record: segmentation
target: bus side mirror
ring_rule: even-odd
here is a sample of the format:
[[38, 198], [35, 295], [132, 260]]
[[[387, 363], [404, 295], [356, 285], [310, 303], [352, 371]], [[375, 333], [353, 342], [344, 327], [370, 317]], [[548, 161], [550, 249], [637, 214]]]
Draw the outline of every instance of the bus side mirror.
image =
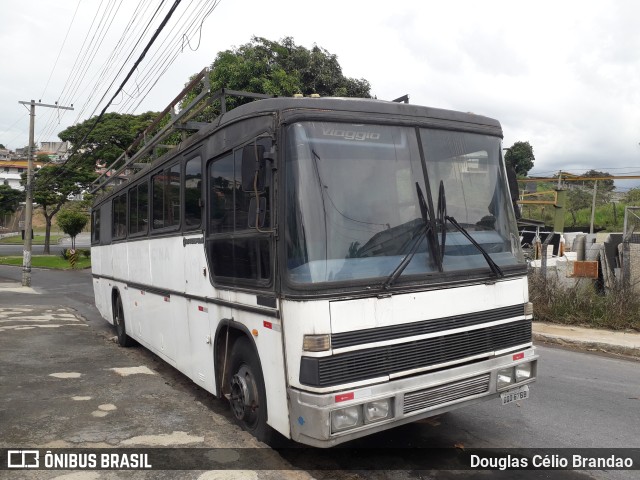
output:
[[[266, 214], [266, 197], [259, 197], [259, 203], [254, 195], [250, 199], [248, 217], [248, 228], [260, 228], [264, 227]], [[256, 226], [256, 218], [258, 223]]]
[[257, 190], [259, 193], [264, 191], [265, 184], [266, 170], [265, 166], [266, 164], [264, 156], [265, 152], [265, 146], [253, 143], [244, 147], [242, 151], [242, 164], [241, 168], [242, 190], [246, 192], [254, 192]]

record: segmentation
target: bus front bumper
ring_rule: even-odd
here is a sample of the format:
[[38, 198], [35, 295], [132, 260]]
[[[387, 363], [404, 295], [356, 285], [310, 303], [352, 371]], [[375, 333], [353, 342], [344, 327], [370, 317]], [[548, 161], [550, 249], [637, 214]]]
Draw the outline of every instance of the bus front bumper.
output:
[[298, 442], [318, 447], [329, 447], [387, 429], [493, 398], [506, 403], [528, 397], [528, 385], [536, 380], [538, 355], [534, 346], [474, 363], [374, 384], [364, 387], [321, 394], [307, 392], [294, 388], [288, 388], [291, 417], [291, 438]]

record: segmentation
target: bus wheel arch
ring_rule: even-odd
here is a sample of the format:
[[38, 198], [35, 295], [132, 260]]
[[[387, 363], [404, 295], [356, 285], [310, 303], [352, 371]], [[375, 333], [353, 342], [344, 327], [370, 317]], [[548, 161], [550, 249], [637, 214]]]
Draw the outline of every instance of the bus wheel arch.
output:
[[253, 435], [260, 441], [270, 443], [274, 431], [267, 424], [268, 417], [266, 393], [263, 373], [255, 344], [249, 333], [242, 328], [237, 328], [227, 323], [220, 328], [216, 337], [216, 344], [217, 374], [220, 397], [224, 396], [228, 399], [234, 420], [239, 426]]
[[127, 335], [126, 325], [123, 302], [119, 290], [115, 287], [112, 291], [112, 313], [113, 323], [116, 329], [118, 344], [122, 347], [130, 347], [134, 345], [134, 340]]

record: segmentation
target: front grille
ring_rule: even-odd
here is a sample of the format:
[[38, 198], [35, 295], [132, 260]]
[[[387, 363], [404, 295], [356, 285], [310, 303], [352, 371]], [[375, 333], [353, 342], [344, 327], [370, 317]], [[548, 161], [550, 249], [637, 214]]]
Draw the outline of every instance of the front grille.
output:
[[462, 361], [466, 358], [516, 346], [531, 342], [531, 320], [523, 320], [510, 323], [447, 335], [404, 343], [373, 348], [325, 357], [301, 357], [300, 382], [305, 385], [323, 387], [360, 381], [418, 368], [426, 367], [454, 361]]
[[429, 408], [455, 401], [461, 401], [472, 396], [488, 392], [490, 381], [490, 373], [479, 376], [431, 388], [421, 390], [405, 394], [403, 413], [405, 414], [420, 410]]
[[331, 339], [332, 348], [337, 349], [352, 346], [426, 334], [459, 328], [468, 327], [518, 317], [524, 315], [524, 304], [517, 304], [511, 306], [460, 315], [431, 319], [403, 325], [400, 327], [396, 325], [332, 334]]

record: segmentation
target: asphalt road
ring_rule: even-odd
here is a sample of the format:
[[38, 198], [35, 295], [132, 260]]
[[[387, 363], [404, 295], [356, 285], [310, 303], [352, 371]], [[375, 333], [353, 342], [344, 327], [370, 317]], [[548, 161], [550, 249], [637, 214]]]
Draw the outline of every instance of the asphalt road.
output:
[[[0, 244], [0, 256], [8, 256], [23, 255], [23, 244]], [[52, 243], [50, 246], [50, 254], [59, 254], [64, 248], [70, 248], [71, 244], [69, 237], [61, 239], [60, 243]], [[90, 238], [88, 233], [82, 233], [76, 237], [76, 248], [90, 248]], [[43, 254], [44, 246], [42, 245], [32, 245], [32, 255], [39, 255]]]
[[[19, 294], [0, 291], [0, 307], [27, 305], [41, 309], [56, 305], [78, 313], [86, 322], [86, 328], [45, 329], [47, 334], [36, 342], [24, 331], [0, 332], [0, 378], [0, 431], [14, 432], [21, 443], [41, 446], [55, 438], [68, 444], [77, 441], [80, 446], [101, 443], [113, 445], [132, 437], [162, 431], [172, 434], [181, 430], [193, 437], [204, 438], [202, 446], [252, 445], [252, 440], [233, 426], [224, 401], [215, 399], [143, 348], [120, 349], [111, 340], [114, 332], [93, 307], [93, 296], [90, 271], [62, 272], [34, 269], [32, 276], [33, 287], [39, 294]], [[478, 448], [640, 448], [640, 362], [630, 360], [540, 346], [539, 379], [531, 388], [531, 399], [502, 407], [497, 400], [449, 413], [441, 417], [404, 426], [343, 445], [347, 452], [360, 452], [364, 449], [383, 449], [391, 465], [401, 465], [405, 454], [415, 449], [456, 447], [460, 450]], [[124, 411], [128, 402], [137, 407], [135, 421], [93, 424], [55, 412], [46, 418], [36, 413], [24, 420], [15, 420], [14, 411], [1, 401], [11, 391], [20, 391], [19, 402], [30, 402], [41, 385], [28, 379], [53, 359], [63, 362], [67, 353], [78, 369], [95, 357], [96, 365], [121, 366], [148, 365], [156, 374], [138, 382], [101, 380], [95, 387], [95, 392], [102, 392], [106, 404], [112, 403]], [[349, 456], [335, 455], [330, 460], [337, 470], [317, 470], [311, 466], [294, 472], [289, 469], [279, 477], [265, 470], [235, 478], [276, 478], [311, 475], [317, 478], [351, 480], [362, 479], [469, 478], [575, 478], [619, 479], [636, 478], [638, 472], [610, 471], [557, 472], [545, 471], [493, 472], [420, 471], [410, 468], [391, 471], [350, 470]], [[0, 266], [0, 280], [20, 280], [21, 268]], [[10, 375], [7, 370], [18, 369], [24, 363], [29, 367], [19, 375]], [[38, 434], [38, 422], [46, 423], [49, 436]], [[199, 478], [198, 475], [173, 477], [169, 472], [165, 478]], [[159, 478], [142, 474], [133, 478]], [[101, 472], [100, 478], [117, 478]], [[4, 436], [0, 443], [7, 446], [8, 437]], [[51, 475], [36, 478], [55, 478]], [[138, 398], [140, 392], [147, 396]], [[72, 344], [73, 350], [65, 351]]]

